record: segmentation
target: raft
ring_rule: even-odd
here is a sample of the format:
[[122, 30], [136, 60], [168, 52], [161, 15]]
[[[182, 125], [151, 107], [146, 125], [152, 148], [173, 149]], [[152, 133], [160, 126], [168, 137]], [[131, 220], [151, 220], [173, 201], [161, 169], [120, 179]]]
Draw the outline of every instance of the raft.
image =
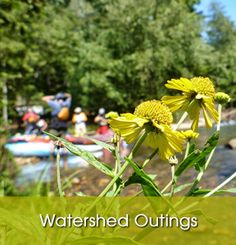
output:
[[[56, 150], [53, 143], [51, 141], [49, 142], [39, 142], [35, 141], [37, 142], [12, 142], [5, 144], [5, 148], [9, 150], [14, 156], [21, 157], [34, 157], [32, 156], [39, 157], [48, 157], [56, 154]], [[76, 146], [83, 150], [85, 150], [93, 153], [102, 152], [103, 148], [101, 146], [93, 144], [83, 145], [85, 144], [78, 144]], [[67, 150], [63, 148], [64, 149], [60, 149], [61, 151], [61, 155], [73, 155]]]
[[[14, 156], [19, 157], [48, 157], [56, 154], [56, 150], [52, 141], [48, 135], [23, 135], [17, 134], [9, 139], [7, 143], [5, 144], [5, 148], [9, 150]], [[81, 149], [89, 152], [96, 153], [102, 153], [103, 151], [102, 146], [97, 145], [91, 140], [85, 137], [79, 136], [80, 137], [75, 137], [71, 135], [65, 135], [65, 139], [69, 142], [74, 144]], [[108, 130], [107, 134], [101, 135], [95, 135], [91, 138], [101, 141], [106, 142], [111, 140], [113, 133], [111, 130]], [[65, 149], [61, 149], [61, 155], [73, 155]]]

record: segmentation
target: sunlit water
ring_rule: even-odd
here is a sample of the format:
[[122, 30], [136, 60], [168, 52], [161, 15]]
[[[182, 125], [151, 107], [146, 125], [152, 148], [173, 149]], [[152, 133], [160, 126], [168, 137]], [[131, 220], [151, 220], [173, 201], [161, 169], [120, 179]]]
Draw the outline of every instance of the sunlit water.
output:
[[[229, 140], [236, 137], [236, 125], [223, 125], [221, 129], [219, 144], [214, 154], [214, 156], [202, 180], [202, 185], [205, 187], [213, 187], [220, 183], [234, 172], [236, 171], [236, 150], [227, 149], [224, 145], [229, 142]], [[21, 172], [16, 181], [17, 185], [26, 184], [35, 181], [37, 182], [39, 179], [43, 177], [44, 181], [50, 181], [52, 173], [52, 165], [49, 160], [45, 160], [35, 164], [29, 164], [22, 167]], [[157, 159], [154, 159], [148, 167], [144, 170], [151, 173], [157, 174], [160, 182], [160, 185], [164, 186], [167, 181], [168, 183], [170, 176], [170, 171], [168, 164], [164, 163]], [[209, 137], [215, 130], [207, 130], [203, 128], [199, 130], [201, 136], [197, 142], [197, 146], [201, 148]], [[186, 172], [186, 174], [180, 179], [180, 183], [186, 183], [191, 182], [196, 175], [196, 171], [192, 170]], [[136, 157], [137, 162], [142, 162], [147, 157], [150, 152], [147, 148], [143, 148], [138, 157]], [[74, 162], [69, 165], [69, 167], [77, 169], [78, 168], [88, 166], [84, 163], [78, 163]], [[236, 181], [232, 181], [229, 186], [231, 187], [236, 185]], [[43, 173], [45, 171], [45, 167], [47, 172]], [[46, 166], [50, 166], [47, 169]]]
[[[216, 186], [236, 171], [236, 150], [228, 149], [224, 146], [229, 142], [230, 139], [236, 138], [236, 124], [232, 125], [222, 125], [220, 135], [219, 143], [215, 151], [214, 155], [210, 164], [202, 179], [200, 186], [202, 186], [205, 188], [211, 188]], [[169, 165], [157, 159], [154, 159], [151, 164], [156, 166], [156, 168], [150, 167], [152, 166], [147, 166], [147, 172], [152, 173], [153, 169], [155, 169], [157, 176], [159, 180], [160, 185], [164, 186], [170, 179], [170, 170]], [[196, 141], [197, 146], [201, 149], [204, 145], [209, 137], [214, 133], [214, 129], [208, 130], [204, 128], [200, 128], [200, 138]], [[191, 183], [196, 175], [197, 173], [193, 168], [187, 171], [181, 177], [179, 181], [181, 183]], [[144, 148], [141, 155], [137, 156], [137, 162], [143, 162], [150, 152], [148, 153], [148, 149]], [[236, 180], [232, 180], [226, 187], [232, 187], [236, 186]]]

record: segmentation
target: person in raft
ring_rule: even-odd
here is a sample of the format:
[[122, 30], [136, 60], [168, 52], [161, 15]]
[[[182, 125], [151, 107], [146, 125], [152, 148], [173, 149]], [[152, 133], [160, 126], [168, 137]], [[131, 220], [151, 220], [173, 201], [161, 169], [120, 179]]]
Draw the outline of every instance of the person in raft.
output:
[[40, 118], [40, 116], [31, 108], [30, 107], [27, 111], [27, 113], [23, 116], [22, 121], [26, 124], [26, 128], [24, 134], [27, 135], [38, 135], [42, 134], [42, 131], [46, 129], [48, 125], [47, 124], [45, 120]]
[[59, 93], [58, 93], [54, 96], [51, 95], [45, 96], [41, 99], [44, 101], [52, 108], [51, 115], [51, 121], [49, 127], [51, 133], [57, 136], [61, 136], [65, 134], [67, 132], [67, 128], [68, 128], [67, 122], [69, 118], [69, 112], [71, 105], [71, 95], [67, 93], [63, 93], [61, 92]]
[[87, 118], [86, 114], [83, 112], [81, 107], [76, 107], [74, 111], [74, 113], [72, 119], [72, 123], [76, 124], [75, 125], [75, 135], [76, 137], [84, 135], [86, 132], [86, 123], [88, 119]]
[[24, 134], [27, 135], [31, 135], [35, 133], [33, 133], [36, 128], [36, 123], [39, 119], [39, 116], [34, 112], [32, 108], [28, 108], [27, 112], [26, 112], [22, 118], [23, 123], [24, 121], [25, 126], [25, 130]]
[[94, 122], [98, 124], [99, 126], [99, 127], [96, 132], [98, 134], [105, 134], [107, 133], [109, 128], [108, 126], [108, 122], [105, 116], [105, 110], [104, 108], [100, 108], [98, 112], [98, 115], [95, 117]]

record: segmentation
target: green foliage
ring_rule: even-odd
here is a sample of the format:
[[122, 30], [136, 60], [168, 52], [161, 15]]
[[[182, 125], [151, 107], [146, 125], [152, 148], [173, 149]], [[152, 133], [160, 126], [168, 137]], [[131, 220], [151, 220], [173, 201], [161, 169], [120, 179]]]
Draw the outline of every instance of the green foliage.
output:
[[[143, 4], [143, 1], [121, 1], [96, 1], [97, 4], [92, 5], [94, 11], [91, 18], [87, 17], [84, 23], [83, 32], [86, 42], [80, 48], [81, 61], [74, 77], [70, 79], [76, 88], [83, 93], [78, 95], [78, 100], [83, 105], [92, 109], [95, 107], [106, 105], [109, 109], [116, 108], [121, 110], [125, 110], [136, 105], [140, 100], [161, 97], [165, 89], [161, 88], [165, 81], [171, 77], [178, 77], [182, 75], [189, 76], [198, 71], [199, 69], [200, 56], [202, 52], [201, 39], [199, 35], [200, 29], [199, 17], [191, 11], [189, 9], [184, 1], [154, 1], [150, 0]], [[90, 8], [86, 15], [86, 7], [81, 11], [81, 15], [89, 16]], [[190, 31], [186, 36], [186, 27]], [[101, 4], [103, 9], [101, 12]]]
[[210, 62], [210, 73], [216, 82], [219, 89], [224, 91], [230, 94], [232, 98], [232, 102], [235, 102], [236, 98], [236, 72], [234, 68], [236, 61], [236, 49], [235, 45], [236, 39], [236, 28], [234, 24], [224, 13], [221, 6], [215, 3], [211, 4], [211, 15], [210, 20], [208, 23], [208, 41], [212, 48], [212, 52]]
[[144, 195], [149, 196], [162, 196], [160, 190], [159, 192], [158, 188], [150, 176], [147, 175], [143, 170], [138, 167], [138, 165], [131, 160], [127, 158], [127, 160], [134, 170], [136, 172], [131, 176], [130, 177], [126, 183], [126, 186], [132, 184], [137, 183], [141, 184], [144, 194]]
[[178, 167], [175, 172], [175, 179], [177, 180], [178, 177], [187, 169], [195, 165], [195, 167], [198, 171], [202, 171], [204, 170], [205, 162], [206, 162], [205, 159], [212, 151], [216, 146], [218, 142], [219, 137], [219, 133], [217, 132], [215, 132], [209, 139], [206, 144], [203, 150], [202, 151], [198, 150], [195, 150], [188, 155], [181, 163], [179, 163]]
[[13, 157], [12, 154], [5, 149], [1, 142], [0, 143], [0, 153], [1, 151], [0, 158], [0, 196], [11, 195], [16, 195], [18, 194], [15, 186], [14, 179], [16, 177], [18, 170], [18, 169], [15, 162]]
[[194, 7], [200, 0], [171, 0], [166, 1], [154, 0], [148, 0], [144, 3], [140, 0], [123, 0], [111, 1], [105, 0], [35, 1], [2, 0], [0, 6], [0, 84], [5, 81], [8, 87], [9, 110], [13, 110], [16, 97], [26, 98], [26, 103], [38, 101], [43, 94], [50, 94], [65, 90], [72, 92], [74, 104], [79, 104], [87, 110], [93, 111], [102, 106], [112, 110], [126, 111], [133, 108], [141, 100], [153, 98], [160, 98], [165, 92], [163, 85], [168, 79], [183, 76], [187, 77], [205, 75], [212, 77], [216, 82], [218, 88], [230, 93], [234, 100], [235, 94], [234, 87], [236, 79], [234, 68], [236, 49], [234, 52], [236, 35], [235, 27], [216, 4], [212, 8], [212, 15], [208, 24], [208, 38], [206, 43], [201, 36], [203, 17], [195, 12]]
[[49, 135], [52, 139], [61, 141], [62, 142], [64, 147], [73, 154], [80, 157], [98, 169], [102, 172], [111, 177], [114, 177], [114, 174], [110, 166], [106, 165], [106, 164], [101, 162], [90, 152], [83, 150], [71, 143], [66, 141], [65, 139], [58, 137], [55, 136], [49, 133], [45, 132], [48, 136]]

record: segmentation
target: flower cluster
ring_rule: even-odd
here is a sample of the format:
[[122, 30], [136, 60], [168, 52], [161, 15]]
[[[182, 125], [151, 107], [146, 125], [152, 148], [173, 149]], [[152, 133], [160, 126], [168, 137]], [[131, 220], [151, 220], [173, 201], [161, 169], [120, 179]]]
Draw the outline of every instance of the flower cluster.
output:
[[[231, 99], [229, 96], [223, 93], [215, 93], [214, 85], [210, 79], [205, 77], [195, 77], [191, 79], [183, 78], [167, 81], [166, 88], [177, 90], [183, 94], [175, 96], [165, 96], [160, 100], [151, 100], [143, 102], [136, 107], [133, 113], [124, 113], [120, 115], [112, 111], [107, 117], [109, 118], [109, 123], [114, 132], [125, 139], [125, 141], [129, 144], [133, 142], [142, 134], [146, 133], [145, 144], [157, 150], [158, 148], [159, 158], [168, 160], [178, 152], [182, 152], [185, 141], [189, 141], [192, 139], [197, 138], [199, 134], [196, 132], [198, 128], [200, 112], [202, 111], [206, 125], [208, 128], [212, 127], [212, 119], [216, 122], [218, 122], [218, 112], [216, 111], [214, 103], [216, 99], [222, 103], [227, 102]], [[182, 110], [187, 112], [192, 121], [192, 130], [189, 130], [180, 132], [171, 128], [173, 120], [172, 112], [177, 111], [178, 110]]]
[[109, 123], [112, 129], [122, 137], [126, 140], [127, 143], [131, 143], [137, 139], [140, 134], [144, 131], [148, 134], [145, 140], [145, 144], [155, 149], [158, 148], [159, 152], [160, 159], [168, 159], [172, 156], [177, 152], [181, 152], [185, 141], [185, 137], [179, 132], [172, 129], [169, 125], [172, 123], [173, 119], [170, 109], [163, 102], [156, 100], [151, 100], [142, 103], [136, 107], [134, 113], [126, 113], [122, 114], [118, 117], [110, 119]]
[[171, 111], [182, 110], [187, 111], [190, 117], [193, 121], [192, 128], [195, 132], [197, 130], [199, 121], [200, 111], [202, 109], [206, 125], [208, 128], [212, 127], [212, 123], [211, 118], [213, 118], [217, 123], [218, 119], [218, 114], [214, 106], [214, 101], [215, 91], [214, 86], [212, 82], [209, 78], [199, 77], [195, 77], [190, 80], [186, 78], [174, 79], [167, 81], [166, 87], [170, 89], [178, 90], [178, 91], [182, 92], [182, 95], [174, 96], [163, 96], [162, 101], [168, 105]]

